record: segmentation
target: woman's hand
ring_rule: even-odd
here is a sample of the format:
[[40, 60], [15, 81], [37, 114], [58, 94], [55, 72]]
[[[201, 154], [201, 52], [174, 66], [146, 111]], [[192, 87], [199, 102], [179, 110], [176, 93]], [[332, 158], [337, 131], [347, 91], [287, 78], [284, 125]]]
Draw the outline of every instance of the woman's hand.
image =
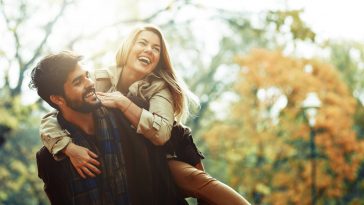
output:
[[69, 157], [72, 164], [80, 176], [85, 179], [87, 176], [91, 177], [95, 177], [96, 175], [101, 174], [101, 171], [96, 167], [100, 166], [100, 163], [96, 159], [98, 156], [94, 153], [88, 149], [84, 147], [71, 143], [67, 144], [69, 145], [64, 149], [63, 153]]
[[117, 91], [116, 92], [106, 93], [100, 92], [96, 92], [97, 96], [100, 100], [103, 105], [110, 108], [119, 108], [119, 110], [123, 100], [124, 102], [126, 97], [121, 93]]

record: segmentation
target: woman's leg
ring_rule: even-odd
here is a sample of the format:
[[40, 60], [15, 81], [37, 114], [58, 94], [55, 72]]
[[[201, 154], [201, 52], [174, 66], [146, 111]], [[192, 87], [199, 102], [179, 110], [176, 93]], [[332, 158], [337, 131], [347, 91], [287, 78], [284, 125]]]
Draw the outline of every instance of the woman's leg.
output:
[[[210, 204], [219, 205], [249, 205], [249, 202], [245, 199], [239, 194], [231, 188], [223, 183], [213, 178], [203, 171], [196, 168], [186, 163], [180, 161], [174, 160], [168, 160], [168, 164], [175, 181], [180, 188], [186, 193], [194, 197], [202, 199]], [[201, 166], [202, 169], [202, 163]]]

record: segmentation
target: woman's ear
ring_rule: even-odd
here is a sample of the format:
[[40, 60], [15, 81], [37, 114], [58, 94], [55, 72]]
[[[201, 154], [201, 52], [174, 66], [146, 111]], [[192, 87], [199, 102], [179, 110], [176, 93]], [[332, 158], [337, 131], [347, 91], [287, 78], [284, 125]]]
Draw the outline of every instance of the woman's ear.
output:
[[55, 104], [59, 107], [62, 107], [64, 105], [64, 101], [63, 97], [62, 97], [58, 95], [51, 95], [50, 98], [51, 102]]

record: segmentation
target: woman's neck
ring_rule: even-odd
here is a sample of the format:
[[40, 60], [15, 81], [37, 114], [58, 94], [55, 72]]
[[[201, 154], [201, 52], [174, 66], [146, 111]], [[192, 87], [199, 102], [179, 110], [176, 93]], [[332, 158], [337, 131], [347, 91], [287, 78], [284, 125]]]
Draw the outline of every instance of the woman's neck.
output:
[[118, 85], [118, 90], [122, 92], [123, 94], [127, 94], [129, 87], [135, 82], [142, 79], [145, 76], [142, 76], [138, 73], [134, 71], [128, 67], [124, 67], [122, 72], [119, 78]]

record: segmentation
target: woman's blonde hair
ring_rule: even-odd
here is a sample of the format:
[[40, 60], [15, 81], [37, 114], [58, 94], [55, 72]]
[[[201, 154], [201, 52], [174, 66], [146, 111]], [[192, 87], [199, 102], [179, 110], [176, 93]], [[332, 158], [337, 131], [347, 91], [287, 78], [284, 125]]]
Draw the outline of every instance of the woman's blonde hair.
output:
[[157, 66], [153, 72], [158, 76], [165, 80], [169, 89], [172, 92], [175, 113], [174, 114], [178, 122], [183, 122], [187, 119], [190, 114], [190, 104], [195, 108], [199, 106], [199, 102], [197, 97], [190, 91], [182, 79], [177, 76], [170, 59], [165, 39], [162, 33], [159, 28], [153, 25], [143, 25], [135, 28], [124, 40], [121, 46], [118, 50], [116, 56], [116, 61], [117, 67], [123, 68], [126, 64], [131, 50], [139, 34], [143, 31], [150, 31], [154, 33], [159, 36], [161, 42], [160, 59]]

